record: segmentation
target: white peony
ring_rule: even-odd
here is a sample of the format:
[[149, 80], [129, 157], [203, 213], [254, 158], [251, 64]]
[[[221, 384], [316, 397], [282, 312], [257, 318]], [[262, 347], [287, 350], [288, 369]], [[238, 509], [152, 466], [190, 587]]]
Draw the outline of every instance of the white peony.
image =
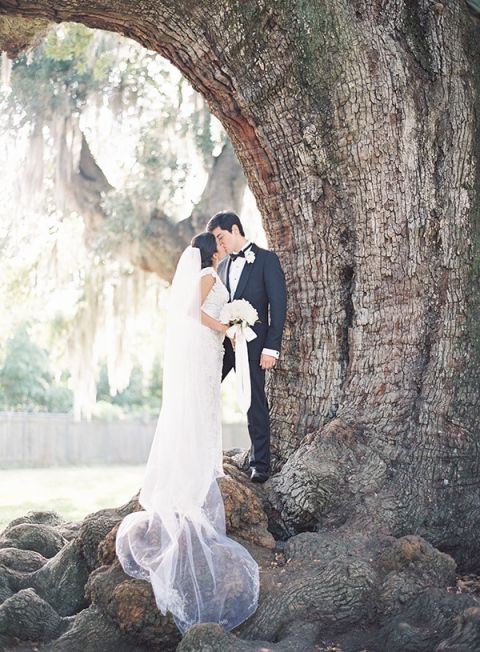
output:
[[227, 324], [238, 324], [242, 323], [245, 325], [251, 326], [258, 321], [258, 314], [256, 309], [245, 299], [238, 299], [224, 305], [220, 314], [220, 322]]
[[250, 264], [254, 262], [255, 260], [255, 254], [252, 250], [248, 250], [245, 254], [245, 256], [246, 262]]

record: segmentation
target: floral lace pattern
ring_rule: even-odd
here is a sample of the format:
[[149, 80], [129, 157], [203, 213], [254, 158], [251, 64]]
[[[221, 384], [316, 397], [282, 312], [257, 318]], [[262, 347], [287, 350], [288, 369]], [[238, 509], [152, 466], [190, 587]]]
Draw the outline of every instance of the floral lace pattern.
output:
[[127, 514], [117, 529], [115, 549], [121, 566], [130, 577], [150, 581], [158, 610], [164, 615], [169, 611], [182, 635], [195, 624], [214, 622], [227, 629], [233, 629], [252, 615], [258, 606], [259, 586], [259, 567], [248, 550], [226, 534], [225, 507], [217, 478], [223, 476], [222, 459], [220, 389], [223, 353], [222, 334], [201, 324], [198, 319], [191, 319], [192, 299], [198, 310], [200, 273], [212, 275], [211, 289], [202, 306], [206, 313], [217, 319], [228, 297], [228, 292], [212, 268], [200, 271], [199, 251], [189, 245], [182, 254], [175, 274], [167, 323], [164, 375], [165, 382], [162, 405], [139, 499], [144, 509]]
[[[204, 325], [202, 329], [203, 336], [200, 345], [205, 354], [204, 361], [202, 368], [203, 374], [198, 384], [204, 394], [204, 403], [207, 417], [211, 426], [211, 437], [205, 444], [211, 454], [212, 464], [217, 477], [224, 476], [223, 467], [220, 389], [223, 357], [223, 334]], [[201, 307], [203, 311], [213, 318], [219, 320], [220, 312], [229, 299], [229, 292], [212, 266], [201, 270], [201, 276], [210, 275], [214, 277], [215, 282]]]

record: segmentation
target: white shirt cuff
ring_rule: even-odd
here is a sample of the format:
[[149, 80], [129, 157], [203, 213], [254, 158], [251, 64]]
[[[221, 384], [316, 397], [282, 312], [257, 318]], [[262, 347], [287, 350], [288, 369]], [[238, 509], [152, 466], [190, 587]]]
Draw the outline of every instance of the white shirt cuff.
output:
[[279, 358], [279, 351], [274, 350], [265, 348], [262, 350], [262, 354], [268, 355], [273, 357], [277, 359]]

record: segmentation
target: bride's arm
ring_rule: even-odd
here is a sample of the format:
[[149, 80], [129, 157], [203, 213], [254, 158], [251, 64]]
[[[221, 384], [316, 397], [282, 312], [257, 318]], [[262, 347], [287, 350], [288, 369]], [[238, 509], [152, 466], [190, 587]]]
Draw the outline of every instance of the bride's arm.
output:
[[[229, 326], [218, 321], [206, 313], [202, 309], [201, 314], [201, 323], [206, 326], [214, 330], [224, 333], [228, 330]], [[201, 304], [202, 306], [206, 298], [213, 286], [215, 282], [215, 280], [212, 275], [208, 274], [201, 277]]]
[[224, 333], [228, 330], [229, 326], [218, 321], [213, 318], [203, 311], [201, 311], [201, 323], [206, 326], [214, 330]]
[[201, 281], [201, 285], [200, 289], [201, 293], [200, 305], [203, 305], [207, 296], [211, 290], [215, 282], [214, 277], [209, 273], [202, 276], [200, 280]]

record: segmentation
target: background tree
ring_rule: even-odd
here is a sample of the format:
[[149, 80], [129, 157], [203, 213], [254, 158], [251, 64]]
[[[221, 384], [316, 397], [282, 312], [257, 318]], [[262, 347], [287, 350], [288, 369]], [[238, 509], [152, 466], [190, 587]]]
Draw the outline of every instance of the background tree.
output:
[[[275, 441], [275, 477], [254, 496], [242, 478], [240, 457], [229, 457], [235, 492], [227, 480], [222, 486], [226, 500], [230, 530], [265, 548], [255, 554], [264, 564], [264, 591], [258, 611], [241, 629], [242, 640], [209, 626], [192, 628], [178, 650], [219, 649], [256, 650], [270, 640], [277, 650], [314, 646], [321, 636], [357, 637], [375, 649], [477, 649], [480, 640], [478, 601], [446, 590], [455, 581], [453, 556], [462, 570], [479, 568], [478, 436], [480, 421], [479, 284], [479, 72], [478, 29], [464, 3], [398, 2], [276, 2], [174, 3], [152, 0], [138, 7], [120, 0], [105, 6], [96, 2], [43, 0], [34, 5], [20, 0], [0, 0], [3, 13], [57, 21], [71, 20], [124, 33], [172, 61], [202, 94], [229, 134], [262, 214], [267, 235], [285, 266], [289, 291], [289, 308], [282, 363], [269, 382]], [[142, 608], [148, 586], [127, 582], [113, 559], [111, 526], [127, 511], [138, 508], [134, 501], [116, 512], [91, 518], [76, 541], [85, 552], [93, 530], [108, 535], [85, 563], [98, 567], [86, 586], [90, 605], [51, 649], [84, 641], [89, 629], [106, 632], [107, 615], [120, 626], [104, 635], [107, 650], [122, 640], [127, 645], [160, 645], [160, 636], [168, 637], [169, 625], [153, 610]], [[241, 505], [253, 503], [260, 498], [270, 519], [269, 526], [290, 563], [285, 569], [271, 569], [264, 532], [242, 529]]]
[[[132, 311], [148, 302], [146, 294], [152, 283], [141, 270], [155, 271], [159, 277], [170, 280], [179, 254], [195, 232], [204, 228], [210, 213], [227, 205], [240, 210], [246, 182], [225, 134], [208, 110], [203, 100], [168, 62], [132, 41], [72, 23], [52, 31], [33, 51], [14, 60], [1, 99], [5, 117], [2, 128], [4, 139], [16, 139], [17, 153], [6, 157], [19, 160], [15, 194], [4, 203], [5, 222], [41, 221], [59, 236], [33, 254], [40, 258], [35, 270], [35, 288], [49, 283], [53, 273], [59, 286], [65, 284], [72, 294], [71, 276], [76, 280], [78, 299], [76, 313], [63, 306], [50, 328], [50, 339], [57, 352], [63, 342], [62, 366], [69, 368], [76, 418], [91, 416], [95, 405], [98, 367], [102, 353], [102, 332], [109, 330], [107, 362], [110, 388], [113, 395], [126, 389], [133, 366], [140, 362], [132, 359]], [[59, 254], [67, 245], [59, 240], [70, 235], [64, 221], [74, 221], [79, 214], [86, 226], [82, 235], [72, 227], [74, 255], [68, 261]], [[79, 255], [84, 248], [78, 237], [86, 241], [87, 251]], [[12, 258], [19, 255], [10, 245]], [[145, 377], [151, 372], [146, 360]]]
[[0, 404], [2, 409], [13, 410], [42, 411], [68, 411], [72, 405], [72, 393], [65, 385], [57, 385], [51, 373], [47, 351], [39, 347], [31, 341], [26, 323], [17, 330], [14, 336], [7, 342], [5, 359], [0, 370]]
[[[44, 42], [28, 54], [15, 59], [9, 78], [10, 91], [3, 102], [7, 116], [3, 129], [10, 131], [30, 126], [29, 145], [25, 158], [19, 191], [20, 205], [51, 210], [52, 203], [61, 214], [79, 213], [86, 223], [86, 238], [90, 245], [120, 251], [137, 265], [170, 281], [179, 255], [194, 234], [205, 227], [205, 223], [214, 212], [229, 205], [240, 213], [245, 187], [245, 179], [226, 135], [216, 124], [202, 97], [189, 91], [184, 79], [157, 55], [113, 34], [90, 30], [81, 25], [69, 25], [49, 32]], [[178, 220], [179, 208], [183, 208], [187, 179], [196, 165], [203, 165], [207, 176], [204, 192], [187, 218]], [[112, 156], [117, 167], [131, 168], [129, 173], [123, 173], [123, 187], [113, 188], [92, 150], [93, 143], [111, 172], [113, 167], [107, 156]], [[115, 145], [118, 135], [129, 128], [138, 139], [134, 160], [127, 147]], [[110, 131], [109, 138], [113, 140], [108, 149], [95, 124], [96, 120]], [[105, 108], [112, 115], [105, 121]]]

